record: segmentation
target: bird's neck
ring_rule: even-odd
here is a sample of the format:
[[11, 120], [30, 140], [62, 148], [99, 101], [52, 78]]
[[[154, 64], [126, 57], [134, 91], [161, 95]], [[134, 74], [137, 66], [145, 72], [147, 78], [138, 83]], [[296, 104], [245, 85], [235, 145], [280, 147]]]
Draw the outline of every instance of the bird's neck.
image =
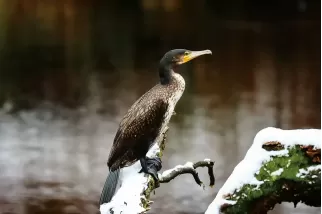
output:
[[164, 85], [170, 84], [171, 80], [172, 75], [173, 77], [174, 72], [172, 66], [168, 65], [164, 66], [160, 66], [159, 68], [159, 72], [160, 82], [163, 86]]

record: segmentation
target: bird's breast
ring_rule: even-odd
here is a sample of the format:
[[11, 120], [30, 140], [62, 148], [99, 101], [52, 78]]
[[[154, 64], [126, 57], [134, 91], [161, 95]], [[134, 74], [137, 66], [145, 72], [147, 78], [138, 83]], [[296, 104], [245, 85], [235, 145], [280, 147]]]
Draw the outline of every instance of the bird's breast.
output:
[[185, 82], [182, 76], [176, 73], [174, 77], [175, 79], [172, 85], [170, 85], [168, 104], [168, 110], [165, 116], [165, 119], [163, 124], [163, 128], [165, 128], [168, 124], [174, 111], [175, 107], [177, 103], [180, 99], [185, 89]]

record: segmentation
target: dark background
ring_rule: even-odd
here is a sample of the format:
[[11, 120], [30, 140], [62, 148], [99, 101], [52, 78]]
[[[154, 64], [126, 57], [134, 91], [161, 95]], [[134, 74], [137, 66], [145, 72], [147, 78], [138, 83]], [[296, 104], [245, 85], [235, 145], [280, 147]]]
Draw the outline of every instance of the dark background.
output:
[[[268, 125], [285, 129], [306, 128], [321, 128], [320, 11], [320, 0], [275, 0], [271, 1], [237, 0], [218, 1], [214, 0], [121, 0], [115, 1], [64, 0], [0, 0], [0, 209], [0, 213], [38, 214], [47, 213], [97, 213], [98, 200], [107, 172], [106, 161], [119, 121], [133, 102], [158, 81], [158, 62], [166, 51], [176, 48], [183, 48], [194, 50], [211, 49], [214, 55], [199, 58], [181, 67], [179, 71], [186, 80], [186, 91], [176, 107], [177, 115], [172, 118], [163, 163], [163, 170], [185, 162], [210, 158], [215, 160], [216, 188], [203, 190], [195, 184], [191, 176], [185, 175], [158, 189], [153, 197], [154, 203], [150, 213], [187, 214], [203, 213], [235, 166], [244, 156], [257, 132]], [[301, 205], [295, 210], [292, 204], [277, 205], [273, 213], [320, 213], [320, 208], [312, 208]], [[204, 181], [208, 182], [206, 172], [200, 170]]]

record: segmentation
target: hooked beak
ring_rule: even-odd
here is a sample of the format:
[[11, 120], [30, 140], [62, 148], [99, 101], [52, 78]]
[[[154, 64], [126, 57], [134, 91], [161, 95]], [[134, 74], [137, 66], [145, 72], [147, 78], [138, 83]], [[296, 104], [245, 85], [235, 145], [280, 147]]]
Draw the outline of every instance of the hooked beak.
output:
[[179, 64], [182, 64], [187, 62], [197, 57], [208, 54], [212, 54], [213, 53], [209, 50], [203, 50], [201, 51], [191, 51], [188, 55], [184, 55], [182, 58], [182, 61], [179, 62]]

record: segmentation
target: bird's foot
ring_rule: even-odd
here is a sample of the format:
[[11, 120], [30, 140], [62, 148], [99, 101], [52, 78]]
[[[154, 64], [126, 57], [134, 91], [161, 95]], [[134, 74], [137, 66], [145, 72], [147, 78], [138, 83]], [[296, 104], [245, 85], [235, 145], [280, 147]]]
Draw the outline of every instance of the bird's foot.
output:
[[140, 161], [142, 168], [139, 172], [140, 173], [142, 173], [143, 172], [151, 175], [156, 183], [159, 183], [158, 173], [157, 172], [162, 169], [162, 164], [161, 159], [157, 157], [155, 158], [143, 157], [145, 158], [141, 158]]

